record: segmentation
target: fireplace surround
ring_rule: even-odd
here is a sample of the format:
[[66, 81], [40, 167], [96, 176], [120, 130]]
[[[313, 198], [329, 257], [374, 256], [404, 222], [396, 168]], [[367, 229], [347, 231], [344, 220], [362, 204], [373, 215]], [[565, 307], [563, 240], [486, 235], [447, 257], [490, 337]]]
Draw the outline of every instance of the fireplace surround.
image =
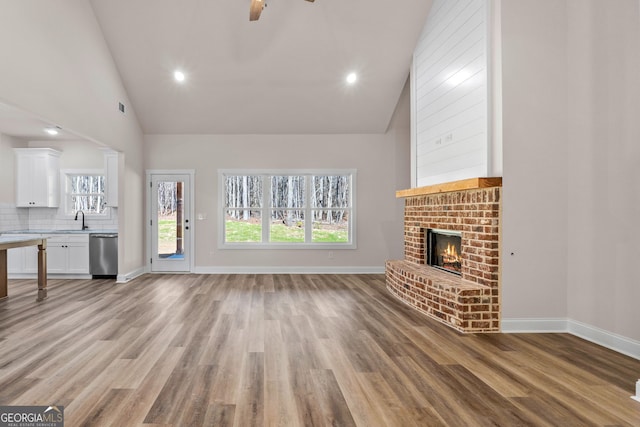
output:
[[[391, 294], [419, 311], [464, 333], [489, 332], [498, 332], [500, 328], [500, 264], [501, 178], [476, 178], [439, 185], [398, 191], [397, 197], [405, 199], [404, 226], [405, 253], [403, 260], [391, 260], [386, 262], [386, 285]], [[451, 236], [460, 235], [459, 256], [460, 260], [459, 275], [435, 267], [427, 261], [430, 230], [440, 231]]]

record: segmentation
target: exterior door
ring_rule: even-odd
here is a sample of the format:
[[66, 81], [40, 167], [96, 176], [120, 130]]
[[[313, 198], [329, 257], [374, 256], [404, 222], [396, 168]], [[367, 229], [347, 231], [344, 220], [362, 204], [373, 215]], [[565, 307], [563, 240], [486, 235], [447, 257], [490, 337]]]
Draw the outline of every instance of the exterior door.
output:
[[190, 207], [190, 186], [191, 176], [187, 174], [150, 174], [150, 213], [151, 263], [150, 268], [152, 272], [191, 272], [191, 230], [192, 226]]

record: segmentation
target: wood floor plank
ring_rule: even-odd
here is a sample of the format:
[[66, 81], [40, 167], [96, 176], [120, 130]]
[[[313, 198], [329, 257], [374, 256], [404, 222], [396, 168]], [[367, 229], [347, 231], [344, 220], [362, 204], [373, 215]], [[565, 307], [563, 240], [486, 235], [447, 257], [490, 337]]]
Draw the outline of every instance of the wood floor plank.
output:
[[125, 406], [119, 412], [112, 414], [111, 420], [104, 425], [115, 427], [131, 425], [138, 425], [142, 424], [159, 394], [162, 390], [165, 384], [174, 370], [183, 354], [184, 348], [176, 347], [170, 347], [164, 351], [153, 365], [139, 386], [133, 390], [133, 393]]
[[380, 403], [374, 406], [374, 410], [385, 426], [418, 426], [417, 421], [412, 419], [411, 415], [400, 398], [396, 395], [388, 383], [379, 372], [360, 372], [357, 376], [362, 385], [363, 389], [367, 395], [368, 399]]
[[235, 425], [235, 405], [213, 404], [208, 406], [207, 412], [204, 419], [203, 426], [230, 427]]
[[244, 360], [244, 365], [242, 368], [242, 378], [238, 398], [238, 403], [234, 412], [234, 423], [241, 426], [255, 427], [264, 425], [264, 391], [265, 387], [264, 380], [264, 353], [249, 352]]
[[289, 362], [279, 320], [265, 320], [265, 425], [272, 426], [282, 426], [295, 425], [299, 417], [295, 401], [295, 391], [290, 387], [289, 374]]
[[49, 280], [49, 299], [38, 304], [32, 297], [35, 280], [10, 280], [10, 297], [0, 303], [0, 405], [65, 405], [66, 425], [122, 426], [322, 426], [331, 425], [362, 426], [640, 426], [640, 404], [630, 399], [640, 372], [639, 361], [566, 334], [509, 334], [463, 335], [418, 313], [388, 293], [383, 275], [251, 274], [190, 275], [145, 275], [122, 285], [110, 280]]
[[67, 425], [81, 425], [86, 427], [93, 426], [100, 427], [106, 425], [113, 414], [121, 412], [131, 398], [133, 390], [127, 389], [109, 389], [100, 399], [96, 400], [95, 405], [96, 409], [90, 412], [81, 420], [78, 416], [83, 413], [71, 407], [67, 412], [71, 415], [64, 418]]
[[[467, 407], [463, 393], [468, 393], [470, 390], [460, 390], [455, 387], [447, 367], [454, 365], [440, 366], [428, 358], [401, 357], [396, 359], [398, 366], [412, 381], [414, 385], [422, 394], [428, 402], [427, 408], [437, 415], [436, 421], [448, 426], [476, 425], [476, 417], [475, 413]], [[470, 398], [480, 399], [480, 395], [476, 394]]]
[[313, 388], [316, 401], [319, 407], [319, 411], [322, 417], [322, 425], [356, 426], [355, 422], [340, 388], [335, 378], [333, 371], [329, 369], [315, 369], [311, 371], [311, 381]]
[[373, 404], [376, 403], [368, 399], [365, 389], [359, 380], [356, 372], [348, 357], [341, 346], [336, 344], [333, 340], [326, 339], [320, 341], [319, 350], [325, 365], [331, 368], [335, 375], [338, 384], [346, 402], [357, 425], [364, 426], [384, 426], [383, 420], [377, 416]]
[[217, 369], [217, 374], [213, 380], [209, 394], [208, 400], [210, 404], [218, 403], [234, 405], [237, 401], [240, 385], [242, 370], [244, 359], [247, 353], [245, 338], [240, 335], [232, 331], [228, 335], [224, 346], [215, 356], [215, 365]]
[[[120, 376], [118, 381], [111, 381], [111, 386], [118, 389], [123, 388], [129, 388], [134, 389], [138, 388], [147, 376], [154, 368], [158, 359], [166, 352], [169, 347], [168, 342], [172, 340], [181, 329], [181, 325], [169, 323], [167, 323], [165, 328], [161, 329], [157, 335], [151, 339], [147, 341], [147, 347], [143, 348], [136, 358], [131, 359], [129, 349], [125, 350], [121, 356], [122, 360], [128, 360], [128, 376]], [[133, 345], [138, 345], [138, 342]]]

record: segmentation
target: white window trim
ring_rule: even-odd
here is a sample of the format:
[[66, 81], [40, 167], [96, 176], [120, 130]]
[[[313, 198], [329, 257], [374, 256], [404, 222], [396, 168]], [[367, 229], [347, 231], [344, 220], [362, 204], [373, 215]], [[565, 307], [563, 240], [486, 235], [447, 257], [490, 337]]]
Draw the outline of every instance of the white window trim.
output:
[[[218, 185], [218, 213], [220, 217], [218, 223], [218, 248], [222, 250], [253, 249], [320, 249], [329, 250], [357, 249], [356, 230], [356, 197], [357, 169], [218, 169], [217, 173]], [[237, 176], [250, 175], [281, 176], [295, 175], [300, 176], [328, 176], [351, 175], [351, 185], [350, 189], [351, 199], [349, 226], [350, 241], [345, 243], [308, 242], [302, 243], [268, 242], [268, 228], [263, 226], [263, 242], [245, 242], [231, 243], [225, 242], [225, 216], [226, 206], [225, 197], [226, 191], [224, 177], [227, 175]], [[307, 204], [305, 218], [309, 217], [308, 213], [313, 209]], [[270, 192], [270, 188], [262, 188], [265, 195]], [[307, 234], [311, 233], [307, 230], [304, 240], [310, 240]], [[271, 207], [263, 206], [262, 210], [266, 212]], [[307, 191], [310, 185], [310, 180], [306, 180]]]
[[[106, 186], [106, 175], [104, 169], [60, 169], [60, 187], [63, 191], [60, 191], [60, 209], [62, 210], [61, 214], [67, 218], [75, 218], [76, 212], [70, 212], [68, 209], [69, 182], [68, 177], [70, 175], [96, 175], [105, 177], [105, 188]], [[101, 219], [111, 219], [111, 207], [105, 207], [103, 213], [99, 214], [89, 212], [85, 212], [86, 218]], [[104, 196], [106, 199], [106, 192]]]

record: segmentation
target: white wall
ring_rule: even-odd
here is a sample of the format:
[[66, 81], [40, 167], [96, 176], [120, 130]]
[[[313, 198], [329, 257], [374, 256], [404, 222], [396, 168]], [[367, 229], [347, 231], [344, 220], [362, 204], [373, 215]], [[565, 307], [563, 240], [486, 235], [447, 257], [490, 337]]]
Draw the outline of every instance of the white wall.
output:
[[[411, 134], [412, 130], [411, 121], [411, 78], [408, 78], [387, 131], [388, 137], [394, 141], [395, 150], [393, 170], [395, 171], [395, 190], [402, 190], [411, 188], [412, 184], [411, 168], [407, 165], [411, 165]], [[390, 251], [392, 255], [391, 259], [404, 259], [404, 198], [400, 198], [395, 200], [396, 211], [395, 218], [401, 218], [400, 223], [394, 221], [393, 229], [395, 233], [399, 233], [397, 242], [394, 241], [394, 249]]]
[[500, 169], [494, 171], [491, 166], [493, 159], [489, 149], [488, 110], [489, 103], [487, 78], [488, 62], [488, 0], [435, 0], [414, 54], [415, 145], [416, 186], [424, 186], [473, 177], [481, 177], [500, 174]]
[[546, 318], [567, 317], [567, 244], [568, 240], [567, 167], [568, 161], [567, 142], [567, 15], [565, 2], [554, 0], [528, 0], [515, 2], [502, 1], [502, 43], [503, 141], [504, 171], [503, 179], [502, 278], [502, 318]]
[[606, 1], [598, 0], [522, 0], [502, 2], [502, 20], [504, 169], [503, 224], [503, 324], [531, 329], [564, 329], [638, 357], [640, 353], [640, 292], [635, 264], [640, 256], [640, 228], [637, 223], [640, 213], [640, 143], [640, 19], [639, 2], [635, 0]]
[[7, 135], [0, 133], [0, 180], [3, 184], [0, 187], [0, 231], [22, 230], [28, 227], [28, 214], [25, 209], [19, 210], [15, 208], [14, 162], [14, 153], [13, 148], [25, 148], [27, 145], [26, 141]]
[[589, 0], [568, 0], [569, 56], [568, 85], [569, 90], [568, 187], [568, 271], [568, 318], [640, 341], [640, 290], [637, 265], [640, 254], [640, 174], [640, 38], [640, 13], [637, 0], [619, 0], [612, 2]]
[[[385, 260], [403, 258], [403, 201], [395, 198], [395, 191], [409, 186], [408, 154], [409, 148], [409, 112], [408, 89], [402, 95], [387, 134], [361, 135], [146, 135], [145, 140], [146, 169], [195, 169], [195, 214], [206, 214], [207, 220], [195, 221], [195, 263], [197, 271], [350, 271], [383, 272]], [[218, 169], [255, 169], [357, 168], [357, 250], [333, 250], [334, 258], [329, 259], [327, 250], [219, 250], [217, 246], [218, 238], [218, 223], [221, 214], [218, 204]]]
[[15, 204], [15, 191], [14, 178], [15, 172], [14, 165], [15, 161], [13, 148], [23, 148], [27, 147], [27, 143], [18, 138], [3, 134], [0, 133], [0, 180], [3, 184], [0, 187], [0, 203], [7, 204]]
[[27, 145], [30, 148], [51, 148], [61, 152], [59, 161], [60, 165], [60, 169], [104, 169], [104, 153], [97, 144], [88, 141], [76, 140], [43, 140], [41, 141], [29, 141]]
[[[27, 111], [76, 134], [124, 153], [124, 177], [120, 185], [121, 202], [119, 228], [119, 264], [121, 272], [135, 271], [144, 265], [143, 224], [144, 219], [143, 200], [144, 179], [142, 151], [143, 138], [140, 128], [89, 2], [82, 0], [48, 1], [29, 0], [0, 0], [0, 55], [2, 62], [0, 69], [0, 101]], [[126, 116], [118, 112], [118, 101], [128, 106]]]

